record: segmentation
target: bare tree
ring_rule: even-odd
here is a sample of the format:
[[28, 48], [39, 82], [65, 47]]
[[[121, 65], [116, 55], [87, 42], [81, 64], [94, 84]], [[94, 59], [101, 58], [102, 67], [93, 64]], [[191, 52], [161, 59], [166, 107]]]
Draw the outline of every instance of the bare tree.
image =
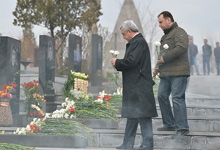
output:
[[158, 21], [156, 12], [152, 11], [150, 8], [151, 4], [151, 0], [150, 1], [146, 1], [146, 3], [140, 2], [140, 4], [138, 6], [139, 14], [142, 25], [142, 26], [144, 33], [145, 39], [147, 40], [150, 50], [152, 61], [152, 66], [154, 66], [156, 61], [156, 56], [155, 47], [153, 43], [154, 43], [156, 39], [159, 39], [159, 34]]

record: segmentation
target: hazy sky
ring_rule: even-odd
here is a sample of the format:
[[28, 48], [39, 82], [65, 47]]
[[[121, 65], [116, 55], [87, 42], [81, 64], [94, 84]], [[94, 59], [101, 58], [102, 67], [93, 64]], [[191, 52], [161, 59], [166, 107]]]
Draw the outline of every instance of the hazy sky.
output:
[[[194, 37], [195, 44], [197, 44], [200, 50], [203, 43], [203, 39], [206, 38], [208, 39], [211, 45], [216, 46], [213, 44], [217, 41], [220, 41], [220, 0], [134, 0], [137, 9], [141, 17], [145, 17], [143, 15], [146, 10], [145, 6], [149, 6], [150, 11], [157, 15], [162, 11], [166, 10], [170, 11], [173, 15], [175, 20], [178, 24], [180, 26], [186, 30], [189, 35], [193, 35]], [[0, 8], [0, 17], [1, 21], [0, 28], [0, 32], [4, 36], [8, 36], [13, 37], [17, 39], [22, 36], [22, 31], [20, 27], [17, 27], [12, 24], [14, 17], [12, 14], [15, 8], [17, 0], [0, 0], [1, 3]], [[103, 26], [108, 27], [111, 32], [114, 29], [115, 23], [118, 17], [120, 9], [123, 3], [123, 0], [102, 0], [102, 8], [103, 16], [100, 17], [100, 22]], [[48, 32], [48, 30], [42, 27], [35, 27], [34, 32], [37, 37]], [[160, 32], [157, 41], [163, 33], [159, 27], [157, 28]], [[147, 30], [146, 28], [142, 30]]]

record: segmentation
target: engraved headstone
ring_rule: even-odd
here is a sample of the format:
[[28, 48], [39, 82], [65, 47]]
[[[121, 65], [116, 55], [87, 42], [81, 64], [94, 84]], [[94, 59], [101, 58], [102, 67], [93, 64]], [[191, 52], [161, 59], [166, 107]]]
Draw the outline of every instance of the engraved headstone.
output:
[[92, 61], [91, 66], [92, 64], [91, 70], [92, 68], [91, 75], [91, 86], [102, 86], [102, 60], [103, 46], [103, 42], [102, 37], [96, 34], [93, 34], [92, 37]]
[[54, 103], [55, 97], [54, 89], [55, 85], [55, 43], [54, 39], [48, 36], [44, 35], [40, 35], [39, 54], [39, 74], [40, 92], [42, 94], [44, 94], [46, 101], [46, 112], [53, 112], [55, 109], [56, 111], [56, 104]]
[[74, 34], [70, 34], [69, 37], [69, 46], [68, 63], [68, 68], [69, 72], [70, 70], [74, 70], [76, 72], [81, 72], [82, 56], [82, 38]]
[[16, 85], [15, 92], [13, 89], [12, 92], [12, 98], [10, 101], [12, 113], [13, 114], [14, 126], [18, 121], [19, 109], [19, 105], [20, 85], [20, 63], [21, 47], [21, 43], [20, 41], [9, 37], [3, 36], [1, 36], [0, 39], [0, 83], [0, 87], [1, 89], [4, 85], [9, 84], [12, 82]]

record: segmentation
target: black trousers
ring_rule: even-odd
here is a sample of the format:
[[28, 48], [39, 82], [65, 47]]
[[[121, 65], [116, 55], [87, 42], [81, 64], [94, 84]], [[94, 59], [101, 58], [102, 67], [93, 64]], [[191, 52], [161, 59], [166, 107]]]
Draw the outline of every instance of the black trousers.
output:
[[152, 118], [148, 117], [143, 117], [145, 118], [127, 118], [127, 121], [124, 136], [123, 144], [126, 145], [134, 145], [136, 133], [138, 125], [138, 123], [140, 123], [142, 139], [142, 145], [145, 145], [149, 147], [153, 147], [153, 135], [152, 122]]

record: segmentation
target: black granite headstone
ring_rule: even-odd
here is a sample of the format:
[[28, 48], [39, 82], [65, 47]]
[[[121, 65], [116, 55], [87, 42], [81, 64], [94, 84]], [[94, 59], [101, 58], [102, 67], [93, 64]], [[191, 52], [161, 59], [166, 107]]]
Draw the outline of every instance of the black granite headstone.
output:
[[92, 68], [91, 75], [91, 86], [102, 86], [102, 56], [103, 46], [103, 42], [102, 37], [96, 34], [93, 34], [92, 37], [92, 61], [91, 66], [92, 64], [91, 70]]
[[18, 121], [19, 110], [19, 106], [20, 86], [20, 64], [21, 46], [21, 42], [18, 40], [8, 37], [3, 36], [1, 37], [0, 38], [0, 87], [1, 89], [4, 85], [9, 84], [12, 82], [16, 85], [15, 91], [12, 90], [12, 98], [10, 101], [13, 118], [14, 126]]
[[42, 94], [44, 94], [46, 101], [46, 112], [53, 112], [55, 109], [56, 111], [56, 104], [54, 103], [55, 97], [54, 89], [55, 85], [55, 43], [54, 39], [48, 36], [44, 35], [40, 35], [39, 54], [39, 74], [40, 92]]
[[70, 70], [74, 70], [76, 72], [81, 72], [82, 56], [82, 38], [74, 34], [70, 34], [69, 37], [69, 46], [68, 63], [68, 69], [70, 73]]

